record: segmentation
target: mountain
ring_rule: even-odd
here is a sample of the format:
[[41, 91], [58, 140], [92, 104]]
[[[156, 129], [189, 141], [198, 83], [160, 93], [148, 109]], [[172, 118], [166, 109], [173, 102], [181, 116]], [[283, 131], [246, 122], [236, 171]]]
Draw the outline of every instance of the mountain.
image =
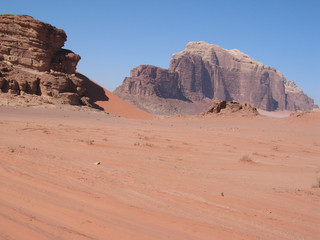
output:
[[289, 89], [286, 79], [279, 71], [272, 67], [267, 66], [253, 59], [236, 49], [228, 50], [222, 48], [216, 45], [203, 42], [190, 42], [182, 52], [173, 54], [169, 69], [165, 69], [149, 65], [141, 65], [131, 71], [130, 76], [125, 78], [122, 85], [117, 88], [114, 93], [137, 106], [154, 114], [162, 115], [183, 114], [197, 114], [206, 110], [211, 103], [213, 99], [232, 101], [251, 104], [254, 107], [269, 111], [280, 110], [308, 110], [315, 107], [312, 99], [307, 96], [301, 91], [297, 94]]

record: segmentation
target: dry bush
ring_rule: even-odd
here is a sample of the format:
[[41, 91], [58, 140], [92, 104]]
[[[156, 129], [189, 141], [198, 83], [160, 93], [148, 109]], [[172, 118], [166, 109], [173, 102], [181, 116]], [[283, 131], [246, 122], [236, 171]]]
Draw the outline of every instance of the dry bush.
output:
[[249, 155], [245, 155], [240, 158], [240, 162], [243, 162], [250, 163], [254, 162], [253, 159], [251, 159]]
[[148, 142], [144, 144], [145, 146], [149, 147], [153, 147], [153, 144], [152, 143], [148, 143]]

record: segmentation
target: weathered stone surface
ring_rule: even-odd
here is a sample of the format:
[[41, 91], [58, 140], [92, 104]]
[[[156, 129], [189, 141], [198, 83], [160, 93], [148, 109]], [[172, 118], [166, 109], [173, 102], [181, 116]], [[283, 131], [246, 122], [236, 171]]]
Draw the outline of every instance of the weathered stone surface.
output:
[[251, 106], [250, 104], [243, 104], [236, 102], [232, 102], [221, 100], [213, 100], [213, 101], [206, 114], [216, 114], [220, 113], [227, 114], [240, 113], [247, 116], [249, 115], [254, 116], [259, 115], [259, 114], [256, 108]]
[[88, 97], [84, 99], [87, 101], [80, 101], [85, 95], [84, 80], [76, 76], [75, 72], [77, 64], [81, 57], [69, 50], [61, 49], [67, 37], [64, 31], [25, 15], [0, 15], [0, 92], [6, 94], [12, 94], [19, 95], [32, 94], [44, 97], [47, 102], [49, 97], [60, 99], [61, 103], [76, 105], [81, 104], [85, 104], [90, 105]]
[[[85, 90], [83, 80], [79, 78], [74, 75], [70, 75], [63, 73], [57, 73], [41, 72], [19, 67], [9, 67], [9, 64], [8, 67], [3, 69], [10, 70], [8, 71], [4, 71], [0, 69], [1, 76], [0, 79], [0, 88], [2, 93], [21, 94], [33, 94], [41, 96], [47, 96], [52, 97], [59, 98], [65, 93], [73, 93], [77, 95], [78, 99], [77, 101], [69, 101], [73, 103], [76, 102], [80, 103], [79, 99], [84, 96]], [[7, 63], [2, 61], [0, 65], [4, 67]], [[71, 99], [70, 97], [67, 99]]]
[[80, 103], [81, 101], [82, 105], [85, 105], [89, 107], [93, 107], [93, 106], [90, 102], [90, 98], [88, 97], [82, 97], [80, 100]]
[[170, 69], [179, 74], [179, 83], [182, 87], [182, 92], [192, 101], [203, 99], [205, 97], [212, 99], [218, 99], [231, 101], [246, 102], [265, 110], [281, 110], [285, 109], [285, 102], [284, 87], [285, 77], [274, 68], [268, 67], [244, 54], [237, 50], [227, 50], [215, 45], [202, 42], [190, 42], [184, 51], [173, 55], [170, 65]]
[[6, 82], [6, 80], [2, 78], [0, 78], [0, 90], [2, 93], [2, 89]]
[[57, 51], [53, 58], [51, 63], [50, 68], [55, 71], [62, 72], [70, 74], [74, 73], [76, 69], [77, 64], [81, 58], [80, 56], [76, 54], [69, 50], [63, 49], [59, 49], [61, 50]]
[[42, 71], [46, 71], [50, 69], [51, 61], [57, 51], [61, 49], [67, 37], [64, 31], [56, 28], [50, 25], [34, 19], [32, 17], [23, 15], [0, 15], [0, 38], [1, 44], [0, 51], [1, 57], [5, 60], [15, 64]]
[[130, 73], [130, 77], [125, 78], [122, 86], [125, 92], [127, 92], [133, 95], [149, 96], [153, 95], [164, 98], [184, 99], [179, 89], [178, 82], [178, 77], [177, 73], [172, 73], [168, 70], [157, 67], [150, 65], [141, 65], [136, 68], [132, 69]]
[[314, 108], [318, 108], [318, 106], [314, 104], [314, 101], [304, 93], [302, 89], [296, 86], [295, 82], [291, 80], [285, 83], [286, 103], [286, 108], [291, 111], [304, 110], [311, 110]]
[[80, 101], [79, 96], [75, 93], [67, 92], [63, 92], [65, 93], [61, 93], [60, 96], [59, 96], [62, 101], [63, 104], [78, 105], [80, 104]]
[[[308, 109], [313, 107], [313, 100], [302, 93], [296, 94], [289, 93], [289, 91], [285, 90], [286, 80], [284, 76], [278, 71], [272, 67], [266, 66], [235, 49], [231, 50], [227, 50], [215, 45], [202, 42], [190, 42], [182, 52], [173, 54], [169, 69], [161, 69], [165, 74], [155, 78], [158, 68], [154, 66], [150, 67], [143, 65], [134, 69], [130, 77], [125, 79], [122, 85], [113, 92], [130, 102], [155, 114], [162, 114], [159, 112], [154, 112], [154, 106], [158, 104], [166, 104], [161, 99], [173, 99], [177, 100], [174, 108], [172, 108], [172, 103], [168, 104], [172, 109], [176, 108], [178, 111], [172, 111], [171, 114], [182, 113], [186, 110], [181, 109], [187, 101], [192, 107], [191, 103], [208, 104], [208, 99], [215, 99], [241, 102], [245, 102], [257, 108], [270, 111], [275, 110], [289, 110]], [[159, 83], [163, 83], [171, 87], [164, 88], [159, 92]], [[151, 100], [154, 104], [149, 104]], [[199, 112], [203, 107], [199, 107]]]

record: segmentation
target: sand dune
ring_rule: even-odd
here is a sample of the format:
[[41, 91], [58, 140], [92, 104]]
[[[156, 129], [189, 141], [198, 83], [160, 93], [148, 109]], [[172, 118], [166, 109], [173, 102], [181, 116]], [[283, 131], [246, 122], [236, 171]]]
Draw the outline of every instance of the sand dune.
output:
[[138, 119], [149, 120], [154, 118], [154, 116], [136, 107], [122, 99], [106, 89], [102, 87], [90, 79], [80, 73], [76, 73], [77, 76], [85, 80], [85, 88], [87, 89], [86, 94], [94, 103], [97, 107], [113, 115], [125, 117], [129, 118]]
[[291, 239], [319, 239], [320, 214], [319, 210], [320, 188], [315, 185], [320, 172], [320, 113], [311, 113], [298, 117], [278, 118], [258, 117], [252, 118], [238, 117], [188, 118], [139, 120], [114, 117], [101, 112], [82, 112], [52, 109], [43, 109], [0, 107], [0, 239], [194, 239]]

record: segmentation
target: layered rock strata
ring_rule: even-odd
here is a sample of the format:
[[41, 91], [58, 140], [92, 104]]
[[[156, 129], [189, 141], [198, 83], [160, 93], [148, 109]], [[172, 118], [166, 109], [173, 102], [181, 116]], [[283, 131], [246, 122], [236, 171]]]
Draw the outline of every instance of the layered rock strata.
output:
[[85, 95], [85, 90], [83, 80], [75, 75], [76, 66], [81, 57], [69, 50], [62, 48], [67, 37], [64, 31], [56, 28], [46, 23], [36, 20], [29, 16], [21, 15], [0, 15], [0, 92], [4, 93], [20, 95], [31, 94], [46, 97], [50, 97], [60, 99], [61, 103], [65, 103], [75, 105], [89, 102]]

